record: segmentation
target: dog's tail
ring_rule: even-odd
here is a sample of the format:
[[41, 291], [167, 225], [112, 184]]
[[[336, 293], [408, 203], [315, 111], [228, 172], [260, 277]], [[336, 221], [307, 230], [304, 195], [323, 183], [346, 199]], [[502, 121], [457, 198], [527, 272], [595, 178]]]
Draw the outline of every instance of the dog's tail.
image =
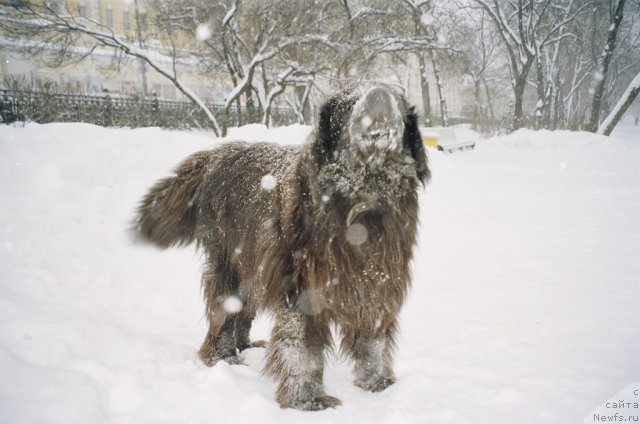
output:
[[138, 209], [133, 229], [137, 239], [150, 242], [164, 249], [170, 247], [178, 245], [185, 246], [194, 241], [199, 212], [202, 204], [202, 190], [207, 165], [211, 160], [211, 152], [203, 151], [194, 154], [182, 162], [175, 170], [174, 176], [160, 180], [154, 185], [143, 199]]

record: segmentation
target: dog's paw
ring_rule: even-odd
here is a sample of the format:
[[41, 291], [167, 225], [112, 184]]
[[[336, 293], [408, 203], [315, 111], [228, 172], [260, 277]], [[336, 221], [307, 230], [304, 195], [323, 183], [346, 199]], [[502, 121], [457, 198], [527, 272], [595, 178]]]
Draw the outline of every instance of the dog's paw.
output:
[[267, 346], [267, 342], [264, 340], [258, 340], [250, 343], [249, 347], [252, 348], [264, 348]]
[[343, 403], [337, 398], [332, 396], [326, 395], [322, 395], [309, 400], [297, 401], [289, 405], [285, 404], [280, 405], [283, 408], [291, 408], [306, 411], [318, 411], [323, 410], [329, 408], [335, 408]]
[[199, 351], [198, 355], [205, 366], [212, 367], [221, 360], [226, 362], [231, 365], [244, 365], [243, 360], [237, 354], [233, 353], [221, 354], [211, 350], [205, 351]]
[[372, 392], [380, 392], [384, 390], [391, 385], [395, 383], [395, 378], [386, 376], [381, 376], [363, 380], [358, 379], [354, 381], [354, 384], [364, 390]]
[[249, 342], [248, 344], [244, 345], [238, 345], [238, 350], [241, 351], [251, 348], [265, 348], [267, 344], [267, 342], [263, 340], [256, 340], [258, 341]]
[[243, 358], [237, 355], [233, 355], [235, 356], [230, 356], [222, 358], [224, 361], [231, 365], [246, 365]]

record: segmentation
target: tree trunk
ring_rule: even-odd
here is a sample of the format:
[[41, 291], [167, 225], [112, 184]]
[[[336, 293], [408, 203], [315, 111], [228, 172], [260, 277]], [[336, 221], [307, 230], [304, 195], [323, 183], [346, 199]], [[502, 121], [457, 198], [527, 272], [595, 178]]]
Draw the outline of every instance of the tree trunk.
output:
[[495, 122], [495, 115], [492, 103], [491, 95], [485, 78], [483, 76], [482, 81], [483, 85], [485, 89], [485, 92], [487, 100], [487, 104], [489, 111], [489, 117], [490, 117], [492, 121], [492, 126]]
[[[139, 48], [144, 48], [144, 43], [142, 38], [141, 25], [138, 0], [134, 0], [134, 14], [136, 25], [136, 36]], [[143, 94], [145, 97], [148, 96], [148, 89], [147, 76], [146, 63], [140, 58], [138, 58]]]
[[473, 121], [473, 129], [477, 131], [479, 127], [480, 113], [480, 78], [474, 76], [474, 98]]
[[[236, 116], [235, 125], [239, 127], [245, 124], [241, 105], [241, 96], [236, 97]], [[246, 95], [246, 90], [245, 92], [245, 97]]]
[[586, 128], [587, 131], [595, 132], [598, 128], [600, 112], [602, 103], [604, 89], [609, 66], [615, 47], [618, 32], [623, 16], [623, 12], [625, 0], [618, 0], [618, 2], [612, 22], [608, 32], [608, 38], [602, 55], [602, 63], [598, 70], [598, 80], [594, 92], [592, 103], [590, 118]]
[[309, 97], [312, 85], [311, 83], [304, 86], [295, 86], [294, 91], [295, 102], [298, 106], [299, 111], [298, 116], [298, 124], [310, 124], [312, 121], [312, 117], [311, 110], [309, 102]]
[[273, 89], [272, 92], [267, 95], [266, 104], [263, 108], [263, 114], [261, 122], [265, 126], [269, 127], [273, 125], [272, 114], [273, 107], [275, 99], [284, 92], [286, 86], [280, 85], [277, 89]]
[[553, 91], [552, 95], [553, 103], [553, 118], [551, 123], [551, 127], [553, 130], [557, 130], [560, 124], [562, 108], [561, 99], [561, 93], [560, 91], [561, 87], [559, 77], [557, 74], [554, 83]]
[[255, 105], [253, 97], [253, 88], [251, 88], [245, 92], [245, 101], [246, 119], [247, 123], [254, 123], [258, 122], [258, 119]]
[[597, 133], [609, 136], [624, 114], [634, 101], [640, 92], [640, 73], [638, 73], [613, 109], [598, 129]]
[[262, 118], [261, 123], [267, 127], [271, 126], [270, 125], [271, 117], [272, 102], [269, 101], [267, 105], [264, 108], [264, 110]]
[[526, 86], [526, 74], [522, 75], [518, 75], [515, 79], [514, 90], [515, 99], [514, 106], [514, 115], [512, 127], [512, 131], [516, 131], [524, 126], [523, 111], [523, 102], [524, 90]]
[[443, 95], [443, 86], [438, 65], [437, 64], [435, 52], [432, 50], [430, 50], [430, 56], [436, 81], [436, 85], [438, 94], [439, 102], [441, 117], [441, 124], [444, 128], [449, 126], [449, 121], [447, 108], [446, 101]]
[[422, 95], [422, 99], [424, 115], [425, 126], [429, 127], [433, 126], [433, 122], [431, 109], [429, 88], [427, 74], [426, 65], [424, 57], [420, 52], [417, 55], [419, 62], [420, 83]]
[[544, 126], [543, 118], [545, 111], [545, 99], [546, 95], [545, 82], [541, 53], [541, 52], [538, 48], [536, 51], [536, 63], [537, 89], [537, 94], [538, 100], [536, 106], [534, 110], [534, 129], [538, 130], [539, 129]]

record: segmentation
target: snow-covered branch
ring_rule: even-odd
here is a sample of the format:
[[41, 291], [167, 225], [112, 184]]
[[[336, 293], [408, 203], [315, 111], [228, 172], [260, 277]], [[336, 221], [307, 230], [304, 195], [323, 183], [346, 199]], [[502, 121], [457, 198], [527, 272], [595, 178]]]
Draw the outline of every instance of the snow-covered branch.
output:
[[634, 101], [640, 92], [640, 73], [638, 73], [629, 85], [610, 113], [600, 125], [597, 131], [597, 134], [610, 135], [613, 130], [626, 111]]
[[[36, 35], [41, 34], [46, 37], [67, 37], [80, 36], [85, 42], [90, 41], [101, 46], [111, 48], [124, 55], [142, 60], [157, 72], [168, 80], [183, 94], [205, 112], [213, 127], [216, 134], [220, 134], [221, 129], [215, 117], [205, 104], [190, 88], [186, 86], [176, 73], [174, 54], [171, 69], [167, 69], [157, 60], [152, 57], [153, 52], [132, 44], [115, 34], [113, 30], [89, 18], [60, 13], [48, 6], [43, 9], [37, 4], [30, 2], [25, 2], [19, 9], [18, 19], [26, 26], [26, 30], [31, 31]], [[65, 43], [55, 43], [65, 55], [68, 50], [70, 39]], [[89, 48], [90, 53], [97, 46], [95, 45]]]

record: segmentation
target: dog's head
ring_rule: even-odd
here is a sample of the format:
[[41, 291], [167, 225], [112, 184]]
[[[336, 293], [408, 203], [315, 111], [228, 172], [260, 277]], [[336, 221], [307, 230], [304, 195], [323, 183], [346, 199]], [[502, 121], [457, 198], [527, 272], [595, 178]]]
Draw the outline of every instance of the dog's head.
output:
[[[430, 176], [425, 149], [419, 132], [417, 118], [414, 108], [409, 106], [404, 96], [391, 86], [379, 85], [371, 87], [360, 87], [340, 93], [327, 101], [321, 109], [313, 147], [317, 162], [320, 168], [338, 160], [345, 153], [350, 155], [351, 160], [370, 160], [371, 156], [381, 155], [399, 158], [415, 167], [415, 177], [423, 184], [429, 181]], [[356, 152], [360, 154], [349, 154]]]

